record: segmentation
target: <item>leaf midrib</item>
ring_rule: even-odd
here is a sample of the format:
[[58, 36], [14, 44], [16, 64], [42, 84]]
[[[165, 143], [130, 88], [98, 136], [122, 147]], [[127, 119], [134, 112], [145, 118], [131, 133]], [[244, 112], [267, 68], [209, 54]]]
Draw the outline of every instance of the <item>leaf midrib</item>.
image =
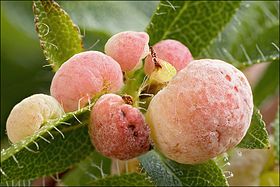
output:
[[183, 8], [180, 10], [178, 15], [172, 22], [166, 30], [165, 28], [165, 31], [161, 39], [160, 40], [160, 41], [164, 39], [165, 39], [165, 38], [169, 33], [169, 31], [181, 16], [185, 10], [186, 9], [187, 9], [189, 2], [187, 1], [188, 2], [184, 2]]
[[255, 139], [262, 145], [266, 148], [267, 147], [269, 147], [269, 144], [262, 143], [264, 142], [258, 138], [251, 133], [248, 134], [253, 137]]

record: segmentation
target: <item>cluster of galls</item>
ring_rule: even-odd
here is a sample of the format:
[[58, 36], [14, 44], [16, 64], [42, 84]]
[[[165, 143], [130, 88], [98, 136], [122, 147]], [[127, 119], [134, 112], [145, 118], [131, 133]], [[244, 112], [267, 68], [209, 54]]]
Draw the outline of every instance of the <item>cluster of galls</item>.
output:
[[[146, 33], [129, 31], [116, 34], [109, 39], [105, 46], [105, 54], [95, 51], [89, 51], [76, 54], [64, 63], [56, 73], [51, 83], [51, 94], [61, 105], [66, 112], [74, 111], [87, 104], [89, 100], [104, 90], [111, 93], [101, 96], [91, 110], [89, 133], [93, 144], [98, 151], [108, 157], [123, 160], [134, 158], [148, 151], [151, 147], [151, 143], [167, 157], [178, 162], [188, 164], [201, 163], [220, 154], [237, 145], [245, 135], [251, 120], [253, 105], [251, 88], [243, 73], [228, 63], [218, 60], [205, 59], [194, 60], [188, 48], [176, 40], [163, 40], [149, 48], [149, 37]], [[163, 84], [152, 99], [144, 116], [128, 96], [122, 97], [113, 93], [119, 93], [124, 85], [123, 78], [123, 73], [133, 74], [137, 69], [141, 68], [144, 60], [144, 70], [149, 79], [148, 84]], [[8, 119], [7, 125], [8, 135], [12, 133], [12, 128], [20, 125], [15, 125], [15, 120]], [[44, 119], [51, 115], [42, 115]], [[10, 118], [14, 112], [16, 106], [11, 113]], [[58, 109], [56, 113], [60, 114]]]

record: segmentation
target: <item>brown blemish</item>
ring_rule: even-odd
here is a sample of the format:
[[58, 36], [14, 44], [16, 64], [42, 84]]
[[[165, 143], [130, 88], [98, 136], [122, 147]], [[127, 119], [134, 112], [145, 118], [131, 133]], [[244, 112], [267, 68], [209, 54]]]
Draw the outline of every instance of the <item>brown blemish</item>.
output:
[[226, 121], [228, 122], [226, 123], [230, 123], [230, 121], [231, 121], [228, 117]]
[[228, 75], [226, 75], [225, 78], [229, 81], [231, 81], [231, 77]]
[[218, 130], [216, 130], [217, 134], [217, 138], [218, 142], [220, 142], [221, 134]]
[[122, 98], [125, 103], [126, 104], [133, 105], [133, 98], [129, 95], [123, 95]]
[[152, 150], [153, 149], [153, 145], [151, 144], [149, 144], [149, 149], [147, 150]]
[[134, 132], [133, 134], [136, 138], [138, 136], [138, 132]]
[[150, 52], [152, 57], [152, 61], [155, 65], [155, 68], [162, 68], [162, 66], [158, 63], [157, 58], [156, 52], [154, 50], [150, 45]]
[[126, 80], [125, 72], [122, 72], [123, 76], [123, 82], [127, 81]]
[[129, 124], [128, 127], [130, 129], [133, 131], [135, 129], [135, 125], [131, 124]]
[[121, 109], [121, 113], [123, 117], [126, 117], [126, 115], [124, 111], [122, 110]]

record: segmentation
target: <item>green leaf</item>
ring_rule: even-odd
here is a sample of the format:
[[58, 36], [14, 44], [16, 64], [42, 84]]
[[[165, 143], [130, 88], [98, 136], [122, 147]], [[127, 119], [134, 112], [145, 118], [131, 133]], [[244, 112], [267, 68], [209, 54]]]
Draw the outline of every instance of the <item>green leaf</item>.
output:
[[[68, 113], [59, 119], [51, 121], [43, 125], [41, 129], [33, 135], [15, 144], [13, 144], [7, 149], [1, 151], [1, 171], [3, 175], [1, 177], [1, 183], [12, 181], [14, 182], [33, 179], [42, 176], [47, 176], [55, 173], [64, 171], [73, 164], [78, 162], [83, 159], [94, 150], [91, 144], [88, 134], [86, 126], [85, 126], [88, 122], [88, 117], [89, 113], [88, 106], [75, 112]], [[78, 120], [82, 121], [82, 125]]]
[[253, 114], [250, 126], [245, 136], [242, 140], [238, 145], [239, 148], [256, 149], [261, 149], [268, 148], [270, 147], [268, 133], [265, 126], [266, 126], [264, 121], [263, 120], [259, 110], [255, 108], [254, 109]]
[[155, 44], [155, 43], [164, 39], [174, 39], [180, 41], [188, 47], [192, 53], [193, 57], [198, 57], [202, 50], [207, 47], [218, 34], [223, 30], [225, 26], [230, 20], [235, 13], [240, 3], [239, 1], [215, 1], [211, 2], [201, 1], [162, 1], [159, 5], [148, 26], [147, 31], [150, 36], [150, 44]]
[[280, 155], [279, 148], [279, 106], [278, 108], [277, 115], [274, 122], [273, 121], [274, 137], [274, 142], [275, 154], [277, 162], [279, 163], [279, 153]]
[[125, 174], [118, 176], [117, 175], [113, 176], [109, 176], [102, 179], [99, 179], [89, 184], [89, 185], [94, 186], [154, 186], [153, 182], [150, 181], [146, 175], [137, 173], [133, 173], [129, 174]]
[[83, 51], [81, 35], [78, 27], [74, 24], [69, 16], [57, 3], [52, 0], [45, 1], [34, 1], [33, 6], [33, 10], [35, 18], [35, 25], [40, 41], [41, 46], [43, 49], [45, 56], [55, 71], [68, 59], [79, 52]]
[[175, 162], [164, 157], [155, 151], [151, 151], [146, 154], [140, 157], [141, 163], [145, 170], [152, 179], [156, 184], [158, 186], [228, 186], [227, 181], [221, 169], [217, 165], [214, 161], [210, 160], [204, 164], [190, 165], [186, 165]]
[[275, 93], [275, 92], [279, 86], [279, 60], [276, 62], [272, 62], [267, 68], [260, 79], [255, 87], [254, 86], [253, 93], [254, 103], [257, 107], [258, 106], [269, 96]]
[[96, 151], [94, 151], [83, 160], [79, 163], [75, 165], [72, 170], [68, 172], [63, 176], [62, 183], [67, 186], [86, 186], [94, 180], [101, 178], [110, 174], [111, 164], [111, 159], [105, 157]]
[[279, 2], [275, 1], [243, 1], [240, 6], [240, 8], [231, 21], [220, 35], [215, 40], [212, 45], [208, 47], [208, 49], [203, 51], [201, 57], [208, 57], [221, 59], [234, 65], [239, 68], [243, 68], [257, 63], [266, 62], [271, 62], [279, 59], [279, 7]]

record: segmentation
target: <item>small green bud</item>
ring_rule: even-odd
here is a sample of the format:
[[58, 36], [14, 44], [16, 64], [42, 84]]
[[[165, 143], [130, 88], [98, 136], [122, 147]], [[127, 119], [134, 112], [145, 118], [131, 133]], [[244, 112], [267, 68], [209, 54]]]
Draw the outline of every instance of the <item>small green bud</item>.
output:
[[158, 58], [156, 66], [154, 70], [150, 76], [150, 83], [166, 84], [167, 83], [175, 76], [177, 72], [174, 66], [173, 66], [169, 63]]

